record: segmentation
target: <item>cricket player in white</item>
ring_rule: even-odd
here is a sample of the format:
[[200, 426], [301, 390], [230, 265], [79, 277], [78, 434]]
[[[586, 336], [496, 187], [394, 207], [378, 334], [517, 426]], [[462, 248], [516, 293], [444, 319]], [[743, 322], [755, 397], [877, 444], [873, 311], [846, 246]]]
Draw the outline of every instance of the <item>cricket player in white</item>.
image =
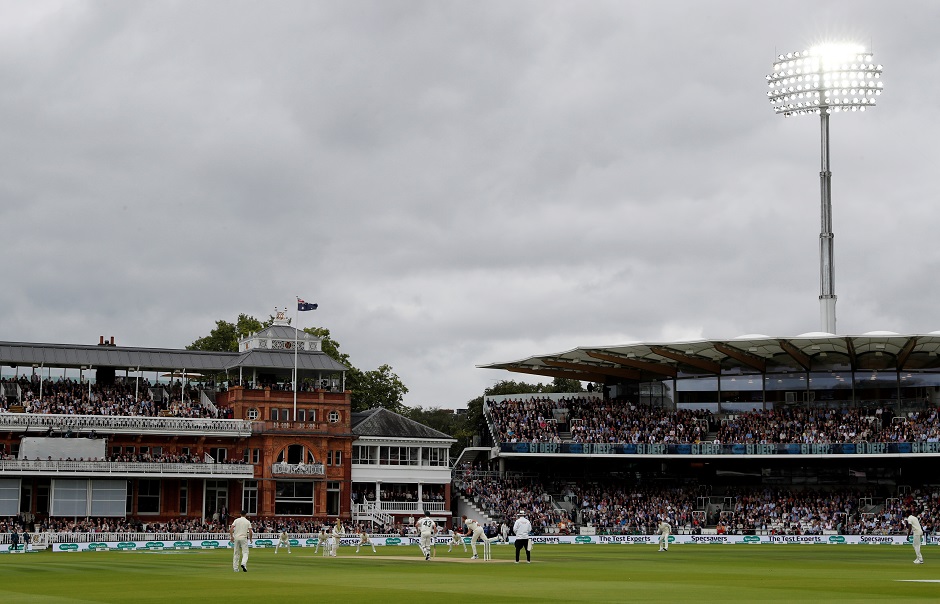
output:
[[332, 537], [331, 543], [330, 556], [335, 557], [337, 555], [341, 537], [345, 534], [345, 530], [339, 518], [337, 518]]
[[659, 539], [660, 551], [668, 551], [669, 537], [671, 531], [671, 527], [667, 521], [663, 518], [661, 518], [657, 531], [660, 535]]
[[322, 547], [323, 549], [322, 556], [329, 556], [329, 538], [325, 527], [321, 527], [318, 537], [317, 545], [315, 549], [315, 553]]
[[371, 545], [373, 553], [376, 553], [375, 545], [370, 540], [367, 533], [364, 530], [359, 534], [360, 540], [357, 544], [356, 549], [356, 553], [359, 553], [361, 546], [366, 545]]
[[916, 557], [913, 564], [924, 564], [921, 552], [921, 547], [923, 540], [923, 529], [918, 518], [915, 516], [913, 511], [910, 511], [908, 517], [903, 521], [908, 525], [909, 529], [908, 536], [911, 537], [913, 547]]
[[277, 554], [280, 547], [284, 546], [288, 549], [288, 553], [291, 553], [290, 543], [288, 533], [283, 528], [280, 534], [280, 538], [276, 546], [275, 550], [275, 554]]
[[249, 555], [249, 544], [253, 534], [251, 524], [242, 511], [241, 515], [234, 520], [230, 528], [230, 536], [233, 543], [233, 568], [235, 572], [242, 571], [247, 573], [247, 563]]
[[508, 544], [508, 540], [510, 529], [506, 523], [507, 522], [503, 522], [500, 527], [500, 531], [501, 541]]
[[476, 544], [478, 540], [483, 543], [488, 542], [492, 542], [498, 538], [489, 539], [486, 537], [483, 526], [479, 522], [464, 515], [462, 519], [467, 530], [467, 535], [470, 536], [470, 543], [473, 554], [470, 559], [478, 559]]
[[420, 518], [415, 524], [416, 528], [420, 535], [419, 546], [427, 561], [429, 561], [431, 556], [431, 547], [433, 542], [433, 538], [436, 533], [437, 527], [436, 523], [425, 513], [424, 517]]
[[455, 529], [451, 529], [451, 533], [452, 539], [449, 543], [448, 548], [448, 552], [450, 552], [454, 545], [462, 545], [466, 554], [467, 549], [465, 541], [464, 543], [463, 535]]

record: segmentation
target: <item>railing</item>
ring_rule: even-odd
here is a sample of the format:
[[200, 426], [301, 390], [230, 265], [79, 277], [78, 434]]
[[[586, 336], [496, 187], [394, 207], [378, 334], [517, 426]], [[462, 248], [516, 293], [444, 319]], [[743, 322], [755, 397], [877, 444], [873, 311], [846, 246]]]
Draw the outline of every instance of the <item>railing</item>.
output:
[[307, 475], [325, 475], [324, 464], [298, 464], [276, 463], [272, 465], [272, 474]]
[[254, 476], [254, 467], [250, 465], [236, 464], [195, 463], [127, 462], [45, 460], [0, 460], [0, 475], [7, 473], [38, 472], [64, 474], [126, 475], [145, 474], [168, 475], [205, 475], [250, 478]]
[[212, 413], [213, 417], [218, 417], [218, 409], [207, 394], [205, 390], [200, 390], [200, 402], [203, 408], [207, 409]]
[[242, 437], [252, 436], [252, 422], [245, 420], [135, 416], [64, 415], [25, 413], [0, 413], [0, 428], [73, 430], [78, 431], [89, 431], [93, 430], [106, 433], [137, 433], [141, 432], [175, 434], [215, 434]]
[[[502, 478], [503, 474], [497, 471], [487, 471], [467, 469], [458, 467], [454, 467], [451, 474], [453, 482], [461, 481], [468, 483], [473, 480], [492, 481], [497, 481]], [[511, 473], [507, 472], [506, 474], [518, 477], [525, 477], [527, 473]]]
[[823, 443], [753, 444], [675, 443], [543, 443], [539, 442], [499, 443], [499, 450], [504, 454], [554, 454], [636, 456], [658, 456], [667, 455], [712, 457], [719, 456], [775, 455], [796, 457], [801, 455], [880, 456], [917, 455], [940, 457], [940, 442], [925, 441], [909, 442], [869, 442], [861, 441], [849, 443]]
[[[262, 402], [281, 395], [290, 396], [292, 392], [291, 388], [282, 389], [278, 388], [272, 389], [268, 386], [261, 387], [237, 386], [231, 387], [226, 391], [228, 402], [233, 398], [246, 403], [253, 401]], [[321, 389], [300, 389], [298, 393], [298, 399], [304, 402], [345, 402], [346, 394], [341, 391], [329, 391]], [[236, 398], [235, 393], [240, 393]]]
[[326, 421], [256, 421], [254, 424], [254, 432], [257, 434], [283, 432], [325, 432], [329, 431], [331, 427], [335, 430], [341, 429], [341, 424], [337, 423], [330, 423]]
[[352, 504], [352, 510], [354, 514], [365, 514], [378, 513], [399, 514], [410, 513], [417, 514], [423, 512], [442, 512], [448, 509], [444, 502], [440, 501], [422, 501], [424, 502], [410, 501], [403, 502], [395, 501], [382, 501], [380, 502], [369, 502], [362, 504]]
[[351, 509], [352, 515], [354, 522], [371, 521], [373, 525], [378, 524], [382, 526], [392, 524], [395, 518], [389, 513], [376, 509], [375, 504], [370, 502], [365, 504], [352, 504]]

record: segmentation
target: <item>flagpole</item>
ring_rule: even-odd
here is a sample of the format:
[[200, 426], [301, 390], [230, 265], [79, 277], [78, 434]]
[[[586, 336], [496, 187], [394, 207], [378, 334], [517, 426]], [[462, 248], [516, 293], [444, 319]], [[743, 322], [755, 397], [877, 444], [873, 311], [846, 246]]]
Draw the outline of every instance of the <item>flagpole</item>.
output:
[[299, 319], [299, 297], [297, 297], [297, 302], [295, 306], [295, 331], [294, 354], [293, 394], [293, 420], [297, 422], [297, 412], [298, 370], [298, 353], [297, 349], [298, 343]]

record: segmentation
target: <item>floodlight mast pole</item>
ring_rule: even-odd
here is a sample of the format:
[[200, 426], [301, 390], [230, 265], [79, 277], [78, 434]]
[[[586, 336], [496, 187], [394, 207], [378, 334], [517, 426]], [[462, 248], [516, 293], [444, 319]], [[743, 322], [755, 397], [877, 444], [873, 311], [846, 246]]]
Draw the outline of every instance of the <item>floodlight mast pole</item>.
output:
[[821, 137], [821, 161], [820, 180], [821, 202], [820, 263], [820, 293], [819, 297], [821, 328], [826, 333], [836, 334], [836, 307], [834, 255], [834, 235], [832, 228], [831, 181], [829, 133], [829, 115], [827, 106], [822, 108], [820, 115]]
[[875, 97], [881, 94], [883, 86], [881, 80], [882, 66], [873, 64], [871, 53], [856, 45], [848, 44], [825, 44], [806, 51], [781, 54], [774, 63], [774, 73], [766, 76], [770, 89], [767, 93], [776, 113], [788, 117], [792, 115], [815, 114], [820, 115], [821, 149], [820, 188], [821, 206], [820, 259], [820, 309], [821, 329], [825, 332], [836, 334], [836, 308], [834, 256], [834, 238], [832, 222], [829, 117], [832, 112], [863, 111], [875, 105]]

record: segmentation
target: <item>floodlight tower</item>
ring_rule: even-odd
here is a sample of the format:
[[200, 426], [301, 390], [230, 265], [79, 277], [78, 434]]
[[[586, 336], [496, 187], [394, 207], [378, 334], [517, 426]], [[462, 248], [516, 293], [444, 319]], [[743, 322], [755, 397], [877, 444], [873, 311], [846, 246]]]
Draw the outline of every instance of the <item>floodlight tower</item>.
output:
[[803, 51], [793, 52], [779, 55], [773, 65], [774, 73], [766, 76], [769, 88], [768, 97], [776, 113], [785, 116], [811, 114], [819, 115], [821, 122], [821, 161], [820, 180], [821, 202], [820, 265], [820, 310], [822, 331], [836, 334], [836, 296], [834, 290], [834, 269], [831, 194], [831, 175], [829, 159], [829, 118], [832, 113], [864, 111], [876, 104], [875, 99], [882, 91], [882, 66], [873, 63], [873, 55], [857, 44], [825, 44]]

